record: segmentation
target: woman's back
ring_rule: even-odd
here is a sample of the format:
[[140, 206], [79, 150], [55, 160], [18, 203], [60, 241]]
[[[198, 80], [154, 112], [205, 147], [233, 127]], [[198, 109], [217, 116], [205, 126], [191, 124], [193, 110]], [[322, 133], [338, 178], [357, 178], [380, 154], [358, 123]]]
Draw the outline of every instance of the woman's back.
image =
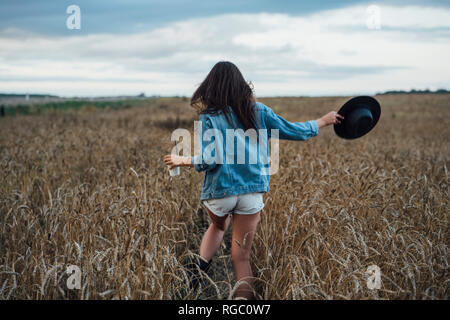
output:
[[252, 192], [267, 192], [269, 188], [269, 153], [268, 142], [270, 137], [293, 140], [305, 140], [318, 134], [318, 127], [315, 121], [292, 123], [275, 114], [269, 107], [257, 101], [253, 107], [256, 129], [252, 128], [245, 130], [232, 108], [211, 114], [205, 113], [201, 114], [197, 133], [200, 140], [201, 154], [194, 157], [193, 162], [196, 171], [205, 171], [201, 196], [202, 200]]

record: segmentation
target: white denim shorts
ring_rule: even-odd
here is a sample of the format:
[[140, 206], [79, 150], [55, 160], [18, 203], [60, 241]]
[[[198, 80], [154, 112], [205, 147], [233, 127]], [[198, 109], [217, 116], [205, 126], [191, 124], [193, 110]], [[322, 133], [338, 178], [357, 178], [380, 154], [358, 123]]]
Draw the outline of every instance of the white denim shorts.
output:
[[263, 209], [264, 205], [263, 198], [263, 192], [252, 192], [254, 193], [249, 193], [232, 196], [228, 197], [212, 199], [204, 200], [202, 202], [211, 212], [217, 216], [222, 217], [226, 216], [226, 215], [235, 213], [236, 214], [250, 215], [258, 212]]

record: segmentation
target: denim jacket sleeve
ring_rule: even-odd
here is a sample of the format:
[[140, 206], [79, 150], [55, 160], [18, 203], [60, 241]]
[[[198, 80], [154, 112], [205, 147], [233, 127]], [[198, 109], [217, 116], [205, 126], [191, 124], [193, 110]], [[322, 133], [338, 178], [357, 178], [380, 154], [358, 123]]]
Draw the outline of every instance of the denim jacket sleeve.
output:
[[[192, 162], [195, 170], [199, 172], [204, 171], [208, 171], [213, 169], [217, 166], [216, 159], [216, 150], [214, 147], [211, 151], [208, 146], [211, 146], [216, 143], [214, 134], [210, 135], [206, 132], [210, 129], [214, 129], [212, 125], [211, 120], [206, 116], [203, 113], [200, 117], [200, 123], [201, 127], [199, 127], [198, 136], [200, 148], [200, 155], [196, 155], [192, 158]], [[209, 137], [211, 142], [205, 146], [205, 141], [203, 141], [203, 137]]]
[[279, 138], [287, 140], [306, 140], [311, 137], [318, 135], [319, 129], [317, 122], [313, 120], [305, 122], [290, 122], [286, 120], [280, 116], [274, 113], [272, 109], [266, 106], [264, 114], [263, 112], [264, 121], [269, 132], [269, 138], [270, 136], [270, 129], [279, 129]]

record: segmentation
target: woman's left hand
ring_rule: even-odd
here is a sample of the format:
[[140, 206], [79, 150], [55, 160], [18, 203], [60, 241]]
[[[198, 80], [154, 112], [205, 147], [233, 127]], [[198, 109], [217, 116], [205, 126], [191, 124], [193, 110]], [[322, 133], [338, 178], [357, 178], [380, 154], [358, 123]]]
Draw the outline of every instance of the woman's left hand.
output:
[[164, 156], [164, 163], [169, 166], [169, 170], [173, 169], [174, 167], [183, 166], [191, 166], [192, 164], [192, 158], [190, 157], [181, 156], [170, 154]]

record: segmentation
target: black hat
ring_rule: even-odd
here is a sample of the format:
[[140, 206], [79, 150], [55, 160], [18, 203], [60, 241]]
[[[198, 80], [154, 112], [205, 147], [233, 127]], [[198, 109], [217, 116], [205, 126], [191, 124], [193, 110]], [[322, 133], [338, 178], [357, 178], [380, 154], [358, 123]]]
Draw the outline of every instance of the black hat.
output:
[[335, 133], [340, 137], [346, 139], [356, 139], [368, 133], [378, 122], [381, 112], [380, 105], [376, 99], [368, 96], [359, 96], [353, 98], [346, 102], [338, 112], [338, 113], [344, 117], [340, 124], [335, 124], [334, 127]]

